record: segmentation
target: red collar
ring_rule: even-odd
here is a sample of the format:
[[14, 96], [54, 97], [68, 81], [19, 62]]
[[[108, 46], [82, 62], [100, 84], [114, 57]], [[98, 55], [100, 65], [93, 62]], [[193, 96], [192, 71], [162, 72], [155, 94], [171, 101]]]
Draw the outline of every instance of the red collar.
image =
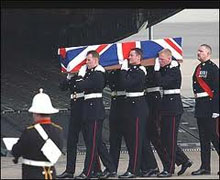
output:
[[51, 124], [51, 120], [49, 119], [43, 119], [36, 121], [35, 125], [36, 123], [45, 124]]

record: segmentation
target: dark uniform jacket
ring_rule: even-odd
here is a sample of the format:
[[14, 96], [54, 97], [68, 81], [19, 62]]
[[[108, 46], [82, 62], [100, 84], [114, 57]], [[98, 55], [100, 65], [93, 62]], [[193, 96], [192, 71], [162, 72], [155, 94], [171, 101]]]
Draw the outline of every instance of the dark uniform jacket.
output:
[[[182, 79], [181, 75], [180, 66], [177, 61], [172, 61], [172, 62], [164, 67], [161, 67], [160, 71], [155, 71], [155, 79], [158, 85], [161, 86], [163, 90], [181, 89], [181, 83]], [[161, 114], [168, 115], [175, 115], [182, 114], [183, 112], [183, 107], [180, 94], [172, 94], [168, 95], [163, 95], [160, 108]]]
[[147, 92], [147, 89], [150, 88], [156, 88], [154, 87], [160, 88], [156, 80], [155, 79], [154, 66], [148, 66], [147, 68], [146, 66], [147, 73], [145, 85], [146, 89], [146, 100], [147, 100], [149, 105], [150, 111], [158, 111], [159, 105], [160, 105], [161, 97], [160, 91], [151, 92]]
[[196, 72], [198, 67], [201, 66], [201, 70], [199, 74], [199, 77], [206, 83], [213, 93], [213, 98], [209, 97], [210, 96], [204, 97], [196, 98], [195, 111], [195, 117], [211, 117], [212, 115], [212, 113], [219, 113], [219, 69], [216, 64], [215, 64], [210, 60], [207, 61], [203, 63], [201, 63], [197, 66], [193, 75], [193, 91], [195, 94], [205, 92], [205, 91], [200, 85], [197, 80], [196, 76]]
[[[99, 65], [91, 69], [87, 69], [84, 78], [79, 77], [76, 81], [75, 88], [76, 86], [76, 89], [84, 91], [85, 96], [89, 94], [96, 93], [102, 93], [105, 86], [106, 81], [105, 76], [105, 69], [101, 66]], [[104, 107], [103, 100], [102, 98], [90, 98], [92, 99], [87, 99], [83, 102], [85, 103], [83, 117], [84, 115], [83, 119], [88, 120], [104, 120], [105, 116], [105, 111]]]
[[[45, 142], [33, 125], [31, 126], [30, 126], [25, 129], [17, 143], [13, 146], [11, 153], [15, 158], [14, 162], [17, 163], [19, 157], [22, 157], [29, 160], [50, 162], [49, 161], [44, 155], [41, 150], [41, 149]], [[48, 135], [61, 151], [62, 151], [63, 145], [62, 131], [62, 127], [50, 121], [46, 120], [44, 120], [48, 122], [46, 124], [43, 120], [39, 121], [39, 122]], [[33, 166], [23, 164], [22, 167], [22, 178], [26, 179], [28, 178], [35, 179], [35, 178], [39, 179], [43, 179], [45, 178], [43, 174], [42, 175], [43, 169], [43, 167]], [[55, 177], [54, 167], [52, 167], [53, 171], [53, 175], [51, 176]]]
[[[13, 146], [12, 151], [12, 155], [16, 158], [22, 157], [27, 159], [39, 161], [49, 161], [43, 154], [40, 149], [41, 149], [45, 142], [37, 131], [34, 127], [34, 125], [27, 127], [22, 134], [18, 142]], [[61, 151], [63, 146], [62, 135], [62, 127], [52, 122], [48, 124], [41, 124], [41, 125], [48, 135], [53, 141]]]
[[70, 79], [66, 79], [61, 83], [60, 84], [60, 88], [62, 91], [66, 91], [69, 90], [71, 94], [70, 98], [71, 98], [70, 104], [71, 106], [71, 117], [75, 117], [76, 120], [81, 120], [81, 113], [78, 112], [81, 112], [82, 105], [84, 98], [85, 97], [79, 97], [78, 94], [80, 94], [84, 93], [84, 91], [76, 88], [75, 83], [76, 79], [78, 78], [77, 75], [75, 75], [69, 80]]
[[[121, 73], [120, 81], [122, 88], [124, 88], [125, 89], [127, 93], [138, 92], [144, 92], [145, 88], [145, 74], [146, 70], [143, 66], [139, 65], [130, 65], [129, 71], [121, 70], [120, 74]], [[139, 96], [141, 97], [137, 97], [127, 98], [127, 104], [128, 102], [127, 109], [127, 116], [130, 116], [131, 111], [132, 112], [136, 112], [135, 114], [131, 114], [131, 116], [133, 115], [136, 116], [143, 116], [143, 114], [146, 114], [146, 102], [144, 96]], [[130, 117], [128, 117], [128, 118], [132, 118]]]

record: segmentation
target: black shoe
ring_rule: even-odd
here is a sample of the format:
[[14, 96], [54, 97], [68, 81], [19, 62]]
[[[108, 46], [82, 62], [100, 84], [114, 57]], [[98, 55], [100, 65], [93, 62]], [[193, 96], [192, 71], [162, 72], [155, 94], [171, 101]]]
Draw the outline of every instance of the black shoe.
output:
[[106, 169], [105, 169], [103, 173], [101, 174], [100, 178], [105, 178], [112, 177], [116, 177], [117, 175], [117, 173], [115, 172], [111, 172]]
[[172, 175], [172, 174], [166, 171], [165, 171], [161, 172], [161, 173], [156, 176], [158, 177], [171, 177]]
[[100, 178], [100, 176], [101, 176], [103, 172], [101, 171], [97, 172], [94, 172], [94, 176], [98, 178]]
[[177, 172], [178, 176], [183, 174], [186, 170], [188, 168], [192, 166], [193, 162], [189, 160], [184, 164], [182, 165], [181, 169], [178, 173]]
[[205, 169], [200, 169], [196, 171], [194, 171], [193, 170], [192, 175], [209, 175], [210, 173], [210, 171]]
[[150, 169], [146, 171], [143, 171], [142, 173], [142, 177], [156, 177], [158, 175], [159, 171], [159, 169], [157, 168], [153, 169]]
[[136, 176], [130, 172], [128, 171], [126, 172], [122, 175], [119, 176], [119, 178], [135, 178]]
[[87, 176], [82, 172], [80, 175], [75, 177], [75, 179], [88, 179], [90, 177]]
[[58, 179], [69, 178], [73, 178], [74, 174], [72, 173], [70, 173], [66, 171], [65, 170], [62, 174], [58, 175], [56, 175], [57, 180]]
[[91, 179], [97, 179], [101, 177], [102, 173], [101, 171], [99, 172], [95, 172], [93, 171], [89, 177]]

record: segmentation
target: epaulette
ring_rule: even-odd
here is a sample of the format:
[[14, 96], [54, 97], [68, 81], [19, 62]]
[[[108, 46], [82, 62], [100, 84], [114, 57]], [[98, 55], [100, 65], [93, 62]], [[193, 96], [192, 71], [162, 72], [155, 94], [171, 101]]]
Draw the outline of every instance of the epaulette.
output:
[[179, 65], [177, 61], [173, 60], [172, 59], [170, 66], [170, 68], [177, 67], [179, 66], [177, 65]]
[[34, 128], [34, 125], [30, 125], [32, 126], [28, 126], [27, 129], [31, 129]]
[[146, 76], [147, 74], [147, 72], [145, 67], [143, 66], [138, 67], [143, 71]]
[[63, 128], [59, 125], [56, 124], [52, 122], [51, 124], [56, 127], [62, 130]]
[[95, 71], [100, 71], [104, 73], [105, 71], [105, 69], [100, 65], [98, 65], [95, 69]]

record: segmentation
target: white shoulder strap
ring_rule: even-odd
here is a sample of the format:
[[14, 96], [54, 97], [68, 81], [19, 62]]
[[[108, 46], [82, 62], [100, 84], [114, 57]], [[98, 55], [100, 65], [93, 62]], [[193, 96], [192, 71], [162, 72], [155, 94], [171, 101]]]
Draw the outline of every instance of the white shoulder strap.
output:
[[34, 127], [38, 132], [43, 139], [46, 140], [48, 139], [48, 135], [47, 134], [43, 128], [40, 124], [35, 124]]

